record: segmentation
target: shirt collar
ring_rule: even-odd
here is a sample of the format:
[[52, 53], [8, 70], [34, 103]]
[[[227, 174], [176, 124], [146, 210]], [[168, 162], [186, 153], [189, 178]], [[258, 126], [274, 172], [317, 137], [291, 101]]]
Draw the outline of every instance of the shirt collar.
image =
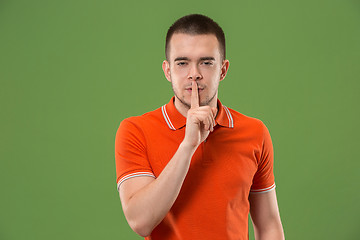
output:
[[[176, 108], [174, 104], [175, 97], [172, 97], [168, 104], [162, 106], [161, 108], [162, 114], [168, 126], [171, 130], [177, 130], [183, 128], [186, 124], [186, 119]], [[234, 123], [232, 115], [230, 111], [226, 106], [222, 105], [220, 101], [218, 100], [217, 99], [218, 113], [216, 119], [216, 123], [221, 126], [224, 127], [232, 128], [234, 127]]]

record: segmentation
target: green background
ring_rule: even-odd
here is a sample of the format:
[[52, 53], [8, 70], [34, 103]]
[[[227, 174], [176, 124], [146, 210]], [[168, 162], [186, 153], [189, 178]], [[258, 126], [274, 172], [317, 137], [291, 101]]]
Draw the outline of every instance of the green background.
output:
[[220, 84], [219, 97], [224, 104], [247, 115], [259, 118], [267, 125], [272, 136], [275, 152], [275, 170], [279, 207], [287, 239], [359, 239], [359, 217], [360, 211], [359, 176], [360, 162], [359, 155], [360, 113], [359, 108], [360, 44], [360, 2], [354, 0], [290, 1], [286, 0], [228, 1], [117, 1], [113, 0], [99, 1], [19, 1], [1, 0], [0, 5], [0, 102], [1, 106], [0, 143], [0, 240], [29, 239], [140, 239], [128, 226], [122, 212], [115, 181], [114, 139], [117, 128], [122, 119], [152, 110], [168, 102], [172, 94], [171, 87], [163, 75], [161, 65], [164, 58], [164, 41], [167, 29], [177, 18], [190, 13], [202, 13], [210, 16], [222, 26], [227, 38], [227, 56], [230, 61], [230, 68], [226, 79]]

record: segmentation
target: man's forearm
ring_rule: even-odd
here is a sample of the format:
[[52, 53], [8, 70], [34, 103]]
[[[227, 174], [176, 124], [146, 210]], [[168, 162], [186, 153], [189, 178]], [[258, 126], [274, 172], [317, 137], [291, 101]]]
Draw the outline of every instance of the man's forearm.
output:
[[154, 180], [131, 196], [130, 196], [125, 205], [124, 212], [129, 224], [134, 230], [134, 231], [143, 236], [149, 235], [156, 226], [163, 220], [175, 201], [179, 193], [184, 180], [187, 174], [190, 165], [191, 159], [196, 149], [183, 142], [179, 147], [174, 155], [157, 179]]

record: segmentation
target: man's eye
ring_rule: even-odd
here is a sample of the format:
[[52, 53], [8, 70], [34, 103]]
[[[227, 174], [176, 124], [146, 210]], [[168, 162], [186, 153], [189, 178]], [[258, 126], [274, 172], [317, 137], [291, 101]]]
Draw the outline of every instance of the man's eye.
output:
[[206, 61], [202, 63], [205, 65], [212, 65], [214, 64], [210, 61]]
[[178, 62], [177, 65], [182, 66], [186, 64], [186, 62]]

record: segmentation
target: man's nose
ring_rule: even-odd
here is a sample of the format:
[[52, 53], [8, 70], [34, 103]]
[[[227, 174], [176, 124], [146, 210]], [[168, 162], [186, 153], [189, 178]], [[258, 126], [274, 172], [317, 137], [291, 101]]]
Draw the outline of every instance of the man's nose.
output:
[[188, 79], [191, 80], [198, 80], [202, 79], [202, 76], [199, 70], [197, 65], [191, 67], [188, 75]]

